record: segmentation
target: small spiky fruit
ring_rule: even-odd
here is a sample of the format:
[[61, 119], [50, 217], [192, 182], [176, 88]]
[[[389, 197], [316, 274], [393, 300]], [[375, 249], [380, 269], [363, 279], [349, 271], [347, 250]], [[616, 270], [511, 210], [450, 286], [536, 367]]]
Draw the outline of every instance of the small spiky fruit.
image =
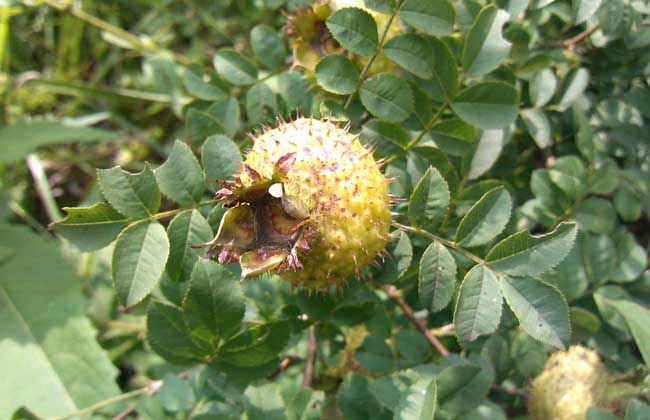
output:
[[[293, 62], [304, 69], [309, 77], [313, 77], [316, 66], [321, 58], [334, 53], [340, 54], [346, 52], [333, 38], [325, 23], [330, 15], [343, 8], [352, 7], [364, 10], [370, 14], [377, 23], [378, 35], [382, 34], [390, 21], [389, 15], [366, 8], [363, 0], [319, 0], [315, 4], [297, 10], [293, 15], [288, 16], [288, 21], [286, 27], [293, 53]], [[382, 54], [379, 54], [368, 71], [369, 76], [380, 72], [391, 71], [395, 67], [391, 60]], [[350, 58], [360, 70], [367, 64], [370, 57], [366, 56], [360, 56], [347, 52]], [[390, 26], [386, 35], [386, 40], [390, 39], [403, 31], [395, 18]]]
[[280, 122], [278, 127], [253, 137], [254, 144], [234, 181], [221, 181], [223, 187], [216, 195], [224, 200], [224, 205], [232, 207], [224, 216], [217, 236], [210, 244], [209, 256], [218, 258], [220, 262], [241, 262], [242, 278], [252, 277], [265, 272], [278, 272], [293, 284], [312, 290], [326, 290], [331, 286], [341, 286], [349, 276], [360, 273], [363, 268], [383, 253], [389, 237], [391, 199], [388, 192], [388, 182], [369, 150], [364, 147], [356, 136], [330, 122], [309, 118], [301, 118], [291, 122]]
[[529, 404], [529, 414], [533, 420], [584, 420], [588, 408], [592, 406], [611, 411], [615, 411], [623, 405], [622, 400], [634, 396], [637, 392], [636, 388], [630, 384], [621, 382], [615, 382], [596, 352], [587, 348], [577, 345], [571, 347], [566, 351], [559, 351], [550, 356], [545, 365], [544, 370], [532, 381]]

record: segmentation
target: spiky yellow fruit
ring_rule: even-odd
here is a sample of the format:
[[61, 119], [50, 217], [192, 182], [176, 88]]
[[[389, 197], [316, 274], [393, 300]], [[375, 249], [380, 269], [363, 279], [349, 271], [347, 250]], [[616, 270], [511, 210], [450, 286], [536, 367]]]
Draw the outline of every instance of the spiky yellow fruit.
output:
[[611, 411], [615, 411], [623, 405], [623, 400], [637, 394], [636, 388], [629, 383], [615, 382], [609, 374], [606, 367], [601, 361], [597, 353], [587, 348], [577, 345], [564, 352], [557, 352], [550, 356], [545, 365], [544, 370], [532, 381], [529, 405], [529, 412], [532, 420], [583, 420], [588, 409], [592, 406]]
[[217, 193], [231, 209], [225, 214], [217, 236], [211, 244], [209, 254], [223, 262], [240, 261], [243, 279], [271, 271], [278, 272], [293, 284], [313, 290], [325, 290], [331, 286], [341, 286], [349, 276], [357, 274], [383, 252], [388, 239], [391, 220], [388, 182], [380, 170], [370, 151], [364, 147], [356, 136], [330, 122], [307, 118], [301, 118], [291, 122], [281, 122], [278, 127], [254, 137], [254, 144], [242, 165], [242, 172], [231, 182], [221, 182], [224, 188]]

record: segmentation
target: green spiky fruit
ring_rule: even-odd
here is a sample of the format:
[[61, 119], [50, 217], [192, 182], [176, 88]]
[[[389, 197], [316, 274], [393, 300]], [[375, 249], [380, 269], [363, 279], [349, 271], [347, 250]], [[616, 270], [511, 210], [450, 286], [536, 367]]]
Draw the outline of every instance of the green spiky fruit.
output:
[[633, 385], [621, 382], [615, 382], [596, 352], [587, 348], [577, 345], [571, 347], [566, 351], [557, 352], [550, 356], [545, 365], [544, 370], [532, 381], [529, 405], [529, 412], [533, 420], [583, 420], [589, 407], [596, 407], [614, 412], [624, 405], [624, 400], [633, 396], [638, 393]]
[[253, 137], [254, 144], [242, 165], [241, 173], [235, 176], [235, 181], [221, 181], [223, 187], [217, 194], [230, 209], [225, 214], [215, 240], [210, 243], [208, 255], [222, 262], [240, 261], [243, 279], [267, 272], [277, 272], [292, 283], [313, 290], [325, 290], [332, 286], [341, 286], [349, 276], [357, 274], [383, 252], [388, 239], [391, 219], [388, 183], [371, 152], [362, 145], [356, 136], [330, 122], [307, 118], [299, 118]]

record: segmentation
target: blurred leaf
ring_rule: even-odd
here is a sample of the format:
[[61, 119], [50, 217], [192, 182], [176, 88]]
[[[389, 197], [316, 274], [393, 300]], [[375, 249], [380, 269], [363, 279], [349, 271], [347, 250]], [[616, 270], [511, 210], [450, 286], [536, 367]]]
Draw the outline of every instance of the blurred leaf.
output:
[[369, 391], [369, 381], [367, 377], [355, 372], [350, 372], [344, 379], [337, 393], [337, 407], [346, 420], [363, 420], [379, 418], [381, 410], [377, 401]]
[[418, 30], [433, 36], [442, 36], [450, 34], [453, 28], [456, 13], [452, 4], [447, 0], [406, 0], [400, 9], [399, 15], [403, 21], [412, 26]]
[[590, 407], [587, 411], [585, 420], [617, 420], [617, 417], [610, 413], [601, 409], [594, 407]]
[[212, 113], [210, 109], [204, 110], [195, 108], [191, 108], [186, 112], [185, 119], [185, 127], [187, 135], [190, 139], [196, 142], [203, 140], [205, 137], [217, 134], [224, 133], [225, 129], [222, 122], [217, 116]]
[[433, 77], [434, 60], [435, 56], [428, 39], [420, 35], [411, 33], [396, 36], [390, 39], [384, 46], [382, 52], [398, 65], [406, 70], [423, 79], [429, 79]]
[[28, 121], [6, 126], [0, 128], [0, 144], [2, 144], [2, 151], [0, 158], [0, 163], [11, 163], [22, 159], [32, 152], [38, 147], [44, 145], [71, 142], [91, 142], [115, 139], [118, 134], [105, 130], [75, 125], [65, 121]]
[[484, 129], [496, 129], [505, 127], [511, 124], [516, 119], [519, 99], [516, 90], [511, 86], [502, 82], [487, 81], [489, 82], [480, 82], [468, 87], [461, 91], [453, 101], [451, 105], [452, 110], [462, 119], [475, 126]]
[[533, 78], [529, 87], [532, 104], [535, 108], [543, 107], [545, 105], [554, 97], [558, 83], [557, 78], [552, 70], [547, 68], [539, 71]]
[[128, 307], [135, 305], [145, 298], [154, 288], [162, 276], [169, 253], [169, 241], [164, 228], [156, 221], [143, 220], [126, 228], [117, 238], [112, 258], [112, 276], [117, 296], [121, 304]]
[[205, 219], [197, 209], [183, 211], [176, 215], [169, 224], [167, 228], [167, 234], [169, 239], [170, 245], [169, 257], [166, 264], [166, 268], [170, 278], [175, 281], [183, 281], [188, 280], [196, 262], [205, 251], [201, 250], [193, 249], [192, 245], [202, 244], [208, 242], [212, 239], [213, 235], [212, 229]]
[[215, 135], [207, 138], [202, 147], [201, 152], [201, 161], [203, 165], [209, 185], [214, 186], [215, 180], [228, 180], [239, 171], [242, 157], [238, 147], [230, 138], [222, 135]]
[[377, 52], [378, 46], [378, 30], [374, 18], [367, 12], [357, 8], [351, 8], [347, 7], [338, 10], [333, 14], [329, 16], [326, 22], [327, 27], [336, 41], [344, 48], [355, 54], [364, 55], [371, 55]]
[[479, 178], [492, 168], [501, 155], [506, 138], [506, 134], [505, 130], [486, 130], [481, 133], [477, 143], [475, 143], [475, 148], [466, 154], [464, 163], [467, 162], [464, 166], [464, 172], [466, 172], [467, 179], [473, 180]]
[[222, 49], [216, 53], [213, 59], [213, 63], [216, 70], [223, 79], [232, 85], [241, 86], [251, 85], [257, 81], [257, 70], [253, 63], [238, 52], [232, 49]]
[[247, 92], [246, 97], [246, 110], [250, 126], [251, 125], [257, 125], [266, 122], [277, 112], [278, 106], [275, 95], [271, 89], [264, 83], [260, 82], [251, 87]]
[[613, 243], [607, 234], [595, 235], [591, 235], [583, 232], [581, 244], [582, 254], [582, 261], [591, 284], [601, 284], [606, 281], [616, 262], [616, 250]]
[[166, 196], [177, 203], [183, 205], [188, 205], [200, 201], [205, 187], [205, 176], [197, 159], [188, 145], [181, 141], [176, 140], [172, 149], [166, 161], [159, 167], [154, 172], [161, 192]]
[[434, 418], [436, 407], [436, 380], [422, 379], [417, 381], [412, 385], [403, 393], [399, 403], [395, 410], [394, 420], [429, 420]]
[[[460, 360], [450, 366], [445, 368], [437, 377], [437, 400], [438, 406], [436, 415], [444, 419], [457, 418], [476, 407], [489, 390], [490, 382], [480, 367], [469, 363], [465, 360], [459, 357]], [[454, 356], [451, 356], [453, 362]]]
[[146, 218], [156, 213], [160, 206], [161, 197], [154, 173], [147, 163], [142, 172], [135, 174], [128, 173], [117, 166], [109, 169], [97, 169], [97, 179], [102, 193], [111, 206], [124, 215], [135, 218]]
[[609, 232], [613, 228], [616, 221], [616, 212], [610, 201], [604, 199], [591, 197], [581, 203], [576, 210], [575, 217], [581, 230], [599, 234]]
[[574, 12], [575, 18], [575, 23], [580, 24], [588, 20], [592, 16], [596, 13], [601, 4], [601, 0], [572, 0], [572, 7]]
[[512, 209], [512, 199], [508, 191], [505, 188], [501, 187], [490, 191], [483, 196], [468, 212], [459, 223], [456, 233], [456, 242], [466, 247], [473, 247], [486, 244], [502, 232], [509, 220]]
[[619, 286], [613, 285], [600, 286], [592, 295], [600, 316], [608, 325], [616, 329], [627, 340], [631, 339], [630, 330], [624, 316], [615, 304], [618, 301], [632, 301], [632, 296], [626, 290]]
[[187, 292], [183, 300], [183, 310], [186, 323], [192, 337], [211, 343], [215, 347], [218, 340], [227, 338], [232, 332], [238, 328], [244, 316], [245, 308], [244, 297], [238, 279], [222, 265], [216, 262], [203, 258], [197, 260], [191, 275], [191, 281]]
[[554, 287], [548, 284], [529, 277], [512, 278], [508, 276], [503, 276], [500, 282], [502, 291], [506, 301], [517, 317], [524, 330], [534, 338], [542, 342], [563, 350], [570, 341], [571, 333], [568, 308], [566, 301], [560, 292]]
[[516, 233], [506, 238], [494, 246], [487, 255], [486, 260], [492, 269], [515, 276], [536, 275], [554, 268], [565, 258], [573, 246], [577, 231], [575, 223], [563, 222], [553, 231], [547, 234], [538, 236], [531, 236], [526, 230]]
[[227, 363], [243, 367], [252, 367], [264, 364], [274, 359], [286, 345], [289, 339], [290, 333], [289, 325], [287, 321], [275, 321], [264, 324], [250, 327], [237, 334], [232, 337], [221, 346], [217, 358], [218, 361]]
[[227, 97], [227, 93], [219, 87], [209, 81], [204, 80], [203, 76], [200, 71], [200, 69], [194, 69], [189, 67], [185, 69], [183, 76], [183, 82], [185, 87], [191, 95], [202, 100], [211, 101], [223, 100]]
[[570, 317], [570, 322], [573, 329], [582, 328], [590, 334], [596, 334], [600, 330], [601, 326], [600, 319], [596, 315], [589, 311], [583, 308], [579, 307], [569, 307]]
[[97, 203], [89, 207], [66, 207], [62, 208], [67, 212], [66, 218], [52, 225], [57, 232], [81, 251], [84, 252], [93, 251], [104, 247], [112, 242], [127, 224], [127, 218], [119, 213], [111, 207], [104, 203]]
[[549, 119], [544, 111], [539, 109], [528, 109], [520, 111], [522, 118], [529, 132], [540, 149], [543, 149], [552, 145], [553, 144], [552, 127]]
[[622, 300], [617, 300], [612, 303], [624, 318], [631, 331], [635, 341], [644, 360], [646, 365], [650, 364], [650, 310], [630, 301]]
[[402, 152], [407, 146], [409, 141], [409, 137], [406, 131], [399, 124], [376, 119], [372, 119], [363, 125], [362, 137], [367, 143], [372, 144], [376, 146], [378, 150], [383, 152], [387, 155], [396, 154]]
[[475, 77], [489, 72], [497, 68], [507, 56], [510, 50], [511, 43], [502, 37], [502, 27], [509, 19], [509, 14], [493, 5], [490, 5], [483, 8], [475, 19], [466, 39], [463, 51], [462, 60], [463, 66], [466, 70], [468, 76]]
[[345, 56], [335, 54], [331, 54], [320, 60], [316, 67], [316, 78], [320, 86], [329, 92], [341, 95], [347, 94], [351, 94], [355, 92], [359, 81], [359, 72], [352, 62]]
[[393, 354], [391, 350], [382, 338], [372, 335], [368, 335], [365, 339], [362, 345], [355, 351], [355, 358], [360, 365], [365, 369], [376, 374], [384, 374], [390, 371], [393, 366]]
[[495, 274], [489, 269], [480, 265], [476, 265], [466, 274], [459, 291], [454, 316], [454, 324], [456, 328], [456, 333], [461, 343], [468, 343], [483, 335], [493, 333], [498, 327], [500, 322], [502, 309], [502, 297], [500, 287]]
[[269, 383], [263, 385], [247, 387], [246, 391], [244, 395], [245, 401], [245, 409], [249, 419], [281, 420], [286, 419], [285, 404], [280, 395], [276, 384]]
[[389, 73], [380, 73], [365, 80], [360, 89], [360, 99], [366, 109], [373, 115], [384, 120], [398, 122], [402, 121], [410, 115], [414, 107], [413, 96], [410, 88], [407, 82]]
[[640, 197], [628, 188], [622, 188], [614, 195], [614, 206], [623, 221], [628, 222], [633, 222], [639, 219], [642, 213], [642, 203]]
[[449, 303], [455, 291], [456, 281], [456, 264], [454, 259], [444, 245], [443, 245], [434, 240], [425, 251], [420, 261], [419, 270], [418, 290], [421, 304], [426, 308], [434, 312], [444, 309]]
[[395, 0], [364, 0], [364, 3], [367, 8], [383, 13], [391, 13], [393, 9], [395, 4]]
[[413, 225], [422, 227], [426, 230], [431, 230], [442, 222], [443, 217], [447, 214], [449, 205], [450, 197], [449, 189], [447, 183], [440, 173], [436, 168], [430, 166], [426, 171], [413, 190], [409, 200], [408, 217], [410, 221]]
[[576, 69], [573, 69], [567, 74], [563, 80], [558, 94], [559, 100], [557, 107], [559, 110], [563, 111], [567, 109], [583, 94], [587, 87], [590, 79], [590, 74], [588, 70], [584, 68], [580, 68]]
[[389, 255], [381, 270], [374, 279], [379, 283], [384, 284], [393, 283], [402, 276], [405, 275], [411, 264], [413, 256], [413, 248], [410, 240], [407, 234], [403, 231], [398, 231], [399, 240], [388, 245], [387, 248]]
[[648, 257], [645, 251], [632, 234], [626, 232], [622, 237], [617, 244], [616, 249], [616, 263], [613, 270], [608, 276], [613, 280], [619, 282], [628, 282], [633, 281], [639, 277], [646, 268], [648, 263]]
[[462, 156], [467, 154], [473, 149], [478, 131], [472, 126], [457, 118], [452, 118], [441, 121], [435, 124], [430, 131], [428, 136], [435, 144], [439, 148], [449, 155], [456, 156]]
[[169, 373], [163, 379], [163, 384], [158, 392], [158, 396], [164, 409], [168, 411], [182, 411], [191, 410], [196, 402], [196, 398], [192, 389], [192, 387], [188, 380], [180, 378], [177, 375]]
[[[637, 399], [632, 399], [629, 403], [626, 411], [624, 420], [640, 420], [647, 419], [650, 415], [650, 406], [644, 403]], [[646, 356], [646, 364], [648, 359]]]
[[265, 25], [258, 25], [253, 28], [250, 34], [252, 50], [256, 60], [270, 71], [284, 66], [287, 54], [284, 42], [275, 30], [269, 26]]
[[551, 180], [561, 189], [573, 198], [577, 198], [586, 187], [587, 172], [583, 162], [578, 156], [572, 155], [568, 155], [558, 158], [548, 172]]
[[4, 378], [0, 383], [0, 417], [7, 418], [21, 406], [26, 406], [36, 415], [47, 418], [65, 415], [119, 394], [120, 390], [115, 381], [118, 373], [105, 352], [95, 340], [97, 332], [85, 315], [86, 302], [81, 292], [81, 282], [76, 278], [74, 269], [57, 250], [54, 242], [34, 234], [27, 228], [2, 225], [0, 229], [0, 244], [14, 251], [14, 256], [0, 265], [0, 353], [0, 369]]

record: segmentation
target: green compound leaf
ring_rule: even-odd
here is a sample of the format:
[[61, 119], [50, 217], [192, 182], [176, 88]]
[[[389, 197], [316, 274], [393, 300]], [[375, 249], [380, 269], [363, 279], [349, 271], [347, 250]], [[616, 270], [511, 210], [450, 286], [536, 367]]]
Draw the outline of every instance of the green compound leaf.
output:
[[404, 120], [410, 115], [414, 108], [413, 94], [409, 85], [406, 81], [395, 76], [389, 73], [381, 73], [365, 80], [360, 89], [360, 95], [361, 101], [364, 106], [370, 113], [379, 118], [389, 121], [399, 122]]
[[161, 192], [169, 198], [179, 204], [184, 205], [188, 205], [200, 201], [202, 195], [205, 188], [205, 178], [200, 165], [189, 146], [183, 142], [176, 140], [169, 156], [165, 162], [154, 171]]
[[142, 172], [135, 174], [128, 173], [117, 166], [109, 169], [101, 169], [97, 170], [97, 177], [100, 188], [104, 196], [111, 206], [124, 215], [129, 217], [138, 218], [145, 218], [156, 213], [160, 206], [161, 199], [159, 190], [154, 173], [147, 163]]
[[571, 337], [568, 307], [566, 301], [560, 292], [555, 287], [541, 281], [528, 277], [513, 278], [508, 276], [504, 276], [500, 279], [501, 289], [506, 301], [519, 320], [522, 327], [530, 336], [542, 342], [563, 350], [569, 342]]
[[454, 315], [454, 324], [456, 328], [456, 333], [461, 343], [468, 343], [483, 335], [493, 333], [499, 326], [502, 310], [502, 295], [497, 277], [490, 269], [478, 264], [467, 273], [460, 287]]
[[209, 183], [214, 186], [214, 182], [218, 180], [228, 180], [239, 171], [242, 158], [241, 152], [235, 143], [228, 137], [221, 135], [215, 135], [207, 138], [201, 149], [201, 161]]
[[506, 238], [493, 247], [487, 255], [486, 260], [492, 269], [514, 276], [537, 275], [547, 271], [555, 267], [567, 256], [574, 244], [577, 231], [576, 224], [572, 222], [563, 222], [553, 231], [545, 235], [533, 236], [526, 231], [516, 233]]
[[384, 54], [392, 60], [398, 65], [406, 70], [423, 79], [429, 79], [433, 77], [434, 62], [435, 54], [427, 37], [416, 34], [406, 34], [393, 37], [386, 43], [382, 50]]
[[119, 301], [122, 305], [129, 307], [138, 303], [148, 295], [157, 284], [163, 273], [169, 252], [169, 241], [164, 228], [158, 222], [145, 220], [128, 227], [118, 236], [112, 256], [112, 277]]
[[493, 5], [488, 5], [482, 9], [476, 18], [467, 36], [463, 51], [462, 60], [463, 66], [466, 70], [468, 76], [473, 77], [479, 76], [490, 72], [498, 67], [509, 54], [511, 43], [504, 39], [502, 33], [502, 29], [504, 25], [510, 18], [509, 14]]
[[341, 55], [333, 54], [327, 56], [320, 60], [315, 69], [317, 82], [325, 90], [332, 93], [341, 95], [354, 93], [359, 82], [359, 73], [355, 65], [346, 57]]
[[403, 393], [399, 402], [394, 412], [394, 420], [429, 420], [434, 418], [436, 407], [436, 397], [437, 389], [435, 380], [425, 379], [420, 379], [414, 383]]
[[218, 354], [217, 361], [243, 367], [252, 367], [262, 365], [276, 358], [280, 352], [288, 342], [290, 334], [290, 326], [288, 321], [275, 321], [261, 325], [253, 326], [237, 334], [224, 343], [221, 347]]
[[466, 88], [460, 92], [458, 96], [454, 99], [451, 105], [452, 110], [462, 119], [470, 124], [483, 129], [496, 129], [505, 127], [514, 122], [517, 116], [519, 99], [517, 91], [511, 86], [502, 82], [487, 81], [489, 82], [480, 82]]
[[282, 68], [285, 64], [287, 53], [284, 42], [275, 30], [269, 26], [265, 25], [258, 25], [252, 29], [250, 35], [251, 45], [255, 59], [267, 69], [272, 70]]
[[170, 249], [169, 258], [166, 265], [167, 272], [172, 280], [179, 281], [183, 281], [188, 280], [197, 260], [205, 251], [197, 249], [193, 249], [192, 245], [207, 243], [213, 238], [213, 233], [211, 227], [198, 210], [194, 209], [192, 210], [185, 210], [174, 217], [167, 227], [167, 233], [170, 243]]
[[447, 212], [449, 207], [450, 195], [447, 183], [440, 173], [436, 168], [430, 166], [415, 187], [409, 199], [408, 218], [413, 225], [421, 227], [427, 230], [431, 230], [440, 223]]
[[224, 80], [233, 85], [240, 86], [247, 86], [256, 82], [257, 78], [257, 70], [254, 64], [238, 52], [232, 49], [223, 49], [216, 53], [213, 59], [213, 64], [217, 72]]
[[378, 31], [376, 22], [368, 12], [357, 8], [343, 8], [331, 15], [326, 22], [327, 27], [336, 41], [344, 48], [356, 54], [363, 55], [371, 55], [377, 52], [378, 48]]
[[14, 254], [0, 263], [0, 361], [1, 378], [0, 385], [0, 418], [7, 419], [21, 406], [26, 406], [40, 418], [49, 418], [66, 415], [119, 394], [120, 390], [115, 382], [118, 372], [111, 362], [106, 352], [96, 341], [97, 331], [86, 316], [87, 303], [81, 291], [83, 282], [75, 276], [75, 269], [57, 249], [55, 242], [33, 233], [26, 227], [2, 225], [0, 229], [0, 247]]
[[183, 301], [183, 310], [187, 326], [194, 339], [208, 342], [214, 345], [221, 339], [227, 338], [232, 332], [238, 328], [244, 316], [245, 308], [245, 300], [238, 279], [222, 265], [208, 259], [198, 259], [192, 272], [190, 284], [186, 295]]
[[442, 36], [449, 35], [452, 31], [456, 15], [453, 5], [447, 0], [406, 0], [400, 8], [400, 16], [403, 21], [409, 25], [427, 34], [435, 36]]
[[466, 247], [473, 247], [485, 244], [492, 240], [501, 233], [509, 221], [512, 209], [512, 199], [508, 191], [504, 187], [499, 187], [488, 192], [473, 206], [463, 218], [459, 224], [456, 233], [456, 242]]
[[97, 203], [92, 206], [75, 208], [67, 207], [63, 208], [67, 213], [67, 217], [61, 221], [52, 225], [57, 232], [81, 251], [87, 252], [103, 248], [112, 242], [127, 224], [128, 220], [127, 218], [105, 203]]
[[433, 241], [425, 251], [420, 261], [418, 287], [420, 301], [424, 307], [434, 312], [444, 309], [450, 302], [455, 290], [456, 274], [457, 269], [455, 261], [453, 257], [443, 244]]
[[169, 362], [176, 365], [185, 366], [206, 362], [211, 354], [211, 349], [199, 347], [192, 339], [190, 331], [186, 325], [182, 310], [178, 307], [158, 302], [150, 302], [147, 314], [147, 338], [152, 350]]

